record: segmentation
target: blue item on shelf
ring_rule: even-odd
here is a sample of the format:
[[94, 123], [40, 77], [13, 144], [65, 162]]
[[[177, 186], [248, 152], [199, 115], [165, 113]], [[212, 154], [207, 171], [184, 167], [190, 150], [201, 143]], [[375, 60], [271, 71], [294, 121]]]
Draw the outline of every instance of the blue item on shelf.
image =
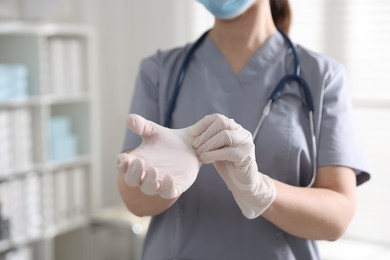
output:
[[56, 117], [51, 117], [50, 124], [50, 131], [52, 138], [53, 139], [64, 136], [69, 135], [67, 134], [71, 133], [71, 120], [69, 117], [63, 116], [54, 116]]
[[61, 137], [54, 140], [52, 140], [52, 154], [51, 152], [52, 158], [50, 159], [57, 161], [69, 160], [75, 158], [78, 154], [77, 149], [78, 141], [76, 136], [70, 134]]
[[15, 79], [16, 78], [27, 79], [28, 75], [28, 70], [26, 65], [20, 64], [0, 64], [0, 77], [4, 76]]
[[56, 116], [51, 118], [50, 123], [50, 127], [51, 155], [51, 159], [57, 161], [69, 160], [75, 158], [78, 154], [78, 137], [71, 133], [71, 118], [64, 116]]
[[0, 100], [6, 100], [16, 98], [25, 97], [29, 95], [28, 90], [28, 70], [26, 66], [17, 64], [13, 65], [5, 64], [0, 64]]

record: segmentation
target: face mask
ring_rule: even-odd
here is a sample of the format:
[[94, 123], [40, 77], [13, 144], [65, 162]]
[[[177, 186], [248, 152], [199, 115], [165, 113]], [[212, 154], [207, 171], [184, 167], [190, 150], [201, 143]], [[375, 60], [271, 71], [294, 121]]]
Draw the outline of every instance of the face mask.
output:
[[198, 2], [202, 3], [209, 11], [211, 13], [217, 18], [226, 20], [233, 19], [237, 17], [246, 11], [255, 1], [256, 0], [198, 0]]

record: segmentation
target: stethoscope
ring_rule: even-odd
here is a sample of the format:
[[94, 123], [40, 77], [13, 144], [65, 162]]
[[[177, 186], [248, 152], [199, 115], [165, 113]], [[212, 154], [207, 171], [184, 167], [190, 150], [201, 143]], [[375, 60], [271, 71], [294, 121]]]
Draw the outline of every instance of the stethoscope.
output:
[[[310, 127], [311, 140], [312, 150], [311, 148], [312, 170], [311, 178], [308, 184], [303, 186], [310, 187], [315, 183], [317, 172], [317, 151], [316, 147], [317, 145], [314, 127], [314, 117], [313, 113], [314, 109], [310, 90], [305, 80], [301, 77], [300, 60], [294, 45], [288, 36], [281, 29], [279, 31], [291, 49], [294, 57], [294, 73], [285, 75], [278, 83], [272, 92], [268, 99], [268, 101], [262, 112], [261, 117], [252, 135], [254, 140], [255, 140], [262, 125], [265, 119], [268, 115], [274, 102], [276, 101], [279, 95], [288, 82], [296, 82], [303, 91], [306, 105], [308, 110]], [[164, 127], [171, 127], [172, 116], [181, 87], [190, 61], [194, 53], [204, 40], [208, 34], [208, 30], [191, 46], [185, 56], [176, 79], [176, 81], [172, 96], [171, 96], [165, 116]]]

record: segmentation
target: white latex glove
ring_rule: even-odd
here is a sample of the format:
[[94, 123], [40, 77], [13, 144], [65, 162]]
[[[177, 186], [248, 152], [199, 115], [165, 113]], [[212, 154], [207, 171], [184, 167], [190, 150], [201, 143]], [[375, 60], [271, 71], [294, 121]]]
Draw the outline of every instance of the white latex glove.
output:
[[275, 186], [271, 178], [259, 172], [255, 158], [255, 147], [253, 142], [251, 133], [246, 130], [231, 119], [219, 114], [214, 114], [205, 117], [195, 124], [192, 129], [192, 133], [195, 137], [193, 142], [193, 146], [197, 153], [201, 162], [206, 163], [213, 163], [216, 169], [232, 193], [237, 203], [245, 217], [252, 219], [262, 214], [274, 201], [276, 194]]
[[177, 198], [193, 184], [197, 176], [201, 164], [196, 155], [192, 147], [192, 142], [193, 138], [190, 134], [190, 128], [176, 129], [171, 129], [163, 127], [138, 115], [130, 114], [127, 120], [128, 129], [141, 136], [143, 140], [140, 146], [128, 153], [119, 154], [116, 161], [116, 165], [119, 173], [125, 173], [125, 182], [132, 187], [140, 187], [141, 191], [148, 195], [153, 195], [158, 194], [163, 198], [170, 199]]

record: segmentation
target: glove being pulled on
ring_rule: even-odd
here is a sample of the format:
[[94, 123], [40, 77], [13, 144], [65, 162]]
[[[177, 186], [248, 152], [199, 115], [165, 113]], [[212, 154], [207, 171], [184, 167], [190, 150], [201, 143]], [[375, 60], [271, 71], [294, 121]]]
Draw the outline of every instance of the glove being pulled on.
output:
[[194, 125], [191, 133], [194, 137], [193, 146], [197, 153], [201, 162], [206, 163], [213, 163], [216, 169], [233, 195], [244, 216], [250, 219], [255, 218], [263, 213], [274, 201], [276, 194], [275, 186], [271, 178], [259, 172], [255, 157], [255, 147], [253, 142], [251, 133], [238, 124], [233, 120], [219, 114], [213, 114], [203, 118]]
[[190, 128], [174, 129], [165, 128], [136, 114], [130, 114], [127, 119], [127, 124], [129, 129], [142, 137], [143, 141], [137, 148], [128, 153], [122, 153], [117, 156], [116, 164], [118, 171], [125, 174], [125, 182], [132, 187], [140, 187], [141, 191], [148, 195], [153, 195], [158, 194], [163, 198], [170, 199], [177, 198], [193, 184], [197, 176], [201, 163], [198, 159], [192, 147], [192, 142], [193, 138], [190, 134]]

